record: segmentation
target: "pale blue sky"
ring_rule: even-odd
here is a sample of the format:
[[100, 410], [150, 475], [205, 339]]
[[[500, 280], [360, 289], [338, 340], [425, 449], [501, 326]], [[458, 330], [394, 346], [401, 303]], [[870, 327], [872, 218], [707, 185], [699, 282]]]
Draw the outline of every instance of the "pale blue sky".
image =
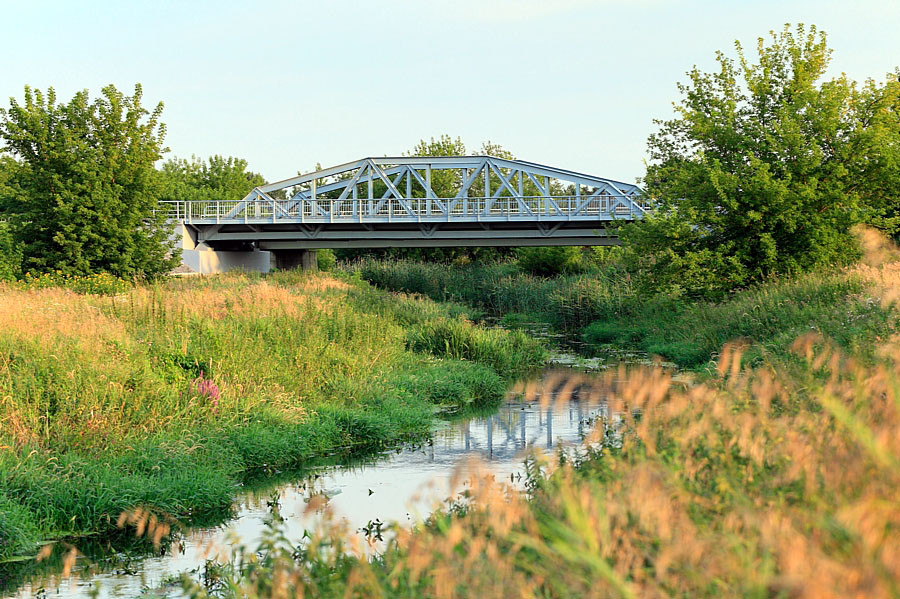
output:
[[789, 22], [813, 23], [826, 31], [835, 54], [831, 69], [861, 80], [870, 76], [880, 80], [900, 63], [900, 0], [667, 1], [481, 0], [282, 2], [95, 1], [63, 2], [0, 2], [3, 49], [0, 61], [0, 99], [22, 96], [23, 85], [54, 86], [62, 99], [85, 87], [94, 94], [108, 82], [130, 92], [135, 81], [143, 83], [146, 104], [164, 100], [170, 156], [225, 154], [247, 158], [252, 169], [275, 181], [312, 168], [317, 161], [326, 166], [370, 155], [399, 155], [420, 139], [447, 133], [460, 136], [474, 152], [487, 138], [501, 144], [521, 158], [628, 181], [643, 175], [646, 137], [653, 129], [652, 118], [669, 116], [677, 84], [694, 64], [711, 70], [717, 48], [731, 52], [735, 38], [754, 49], [756, 38]]

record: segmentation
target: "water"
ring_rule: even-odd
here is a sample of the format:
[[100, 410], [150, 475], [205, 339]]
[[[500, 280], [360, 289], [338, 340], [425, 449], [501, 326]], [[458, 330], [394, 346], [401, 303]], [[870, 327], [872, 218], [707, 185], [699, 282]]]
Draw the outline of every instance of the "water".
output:
[[439, 502], [451, 494], [450, 482], [473, 456], [485, 462], [497, 478], [521, 487], [525, 483], [524, 456], [528, 450], [553, 450], [561, 445], [578, 444], [594, 419], [605, 414], [605, 404], [577, 398], [554, 406], [553, 390], [529, 400], [510, 399], [491, 414], [443, 423], [428, 443], [378, 454], [361, 464], [328, 467], [307, 478], [260, 492], [248, 492], [237, 497], [237, 517], [219, 527], [194, 529], [186, 532], [179, 552], [122, 561], [121, 556], [94, 565], [101, 572], [87, 576], [85, 559], [76, 568], [81, 574], [59, 582], [52, 576], [38, 577], [22, 586], [12, 597], [31, 597], [45, 591], [47, 597], [70, 598], [90, 597], [94, 592], [100, 597], [134, 597], [144, 593], [150, 596], [178, 596], [178, 587], [170, 581], [182, 572], [202, 568], [207, 558], [226, 559], [236, 536], [249, 547], [254, 547], [265, 528], [264, 522], [271, 512], [271, 503], [277, 500], [290, 540], [300, 542], [305, 530], [313, 528], [321, 515], [307, 509], [311, 495], [324, 494], [332, 511], [363, 539], [361, 529], [374, 523], [395, 521], [407, 525], [426, 517]]

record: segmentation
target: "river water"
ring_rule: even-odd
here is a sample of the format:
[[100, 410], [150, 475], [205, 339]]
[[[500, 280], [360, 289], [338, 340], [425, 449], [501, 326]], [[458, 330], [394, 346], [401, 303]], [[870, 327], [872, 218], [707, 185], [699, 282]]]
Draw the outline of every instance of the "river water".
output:
[[237, 538], [248, 547], [255, 547], [276, 501], [290, 540], [300, 542], [305, 530], [314, 528], [320, 515], [307, 509], [311, 495], [324, 494], [335, 517], [341, 519], [364, 540], [362, 528], [377, 529], [379, 523], [395, 522], [406, 526], [422, 519], [451, 494], [450, 481], [475, 457], [501, 479], [523, 488], [526, 479], [524, 459], [528, 451], [552, 451], [561, 446], [578, 444], [594, 419], [607, 417], [605, 403], [576, 397], [564, 402], [555, 401], [556, 389], [538, 387], [538, 392], [527, 398], [512, 395], [493, 413], [441, 422], [428, 442], [374, 455], [360, 464], [328, 466], [304, 478], [261, 491], [240, 493], [236, 500], [236, 518], [217, 527], [186, 530], [178, 551], [169, 551], [162, 555], [123, 559], [122, 554], [90, 562], [82, 557], [75, 569], [75, 575], [63, 580], [52, 574], [36, 575], [7, 596], [18, 597], [42, 596], [64, 598], [98, 597], [179, 596], [179, 587], [171, 579], [184, 572], [202, 570], [207, 559], [224, 559]]

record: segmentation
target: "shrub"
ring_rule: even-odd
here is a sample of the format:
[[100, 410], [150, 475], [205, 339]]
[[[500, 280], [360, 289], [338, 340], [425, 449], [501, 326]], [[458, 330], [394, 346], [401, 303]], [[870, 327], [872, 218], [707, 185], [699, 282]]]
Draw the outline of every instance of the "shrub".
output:
[[318, 269], [322, 271], [329, 271], [333, 270], [336, 264], [336, 257], [334, 251], [330, 249], [321, 249], [317, 250], [317, 259]]
[[523, 271], [537, 276], [551, 276], [563, 274], [573, 274], [585, 270], [580, 248], [571, 246], [556, 246], [554, 247], [522, 247], [517, 250], [518, 264]]
[[22, 253], [19, 245], [15, 243], [6, 223], [0, 221], [0, 281], [9, 281], [14, 280], [20, 276], [21, 272]]

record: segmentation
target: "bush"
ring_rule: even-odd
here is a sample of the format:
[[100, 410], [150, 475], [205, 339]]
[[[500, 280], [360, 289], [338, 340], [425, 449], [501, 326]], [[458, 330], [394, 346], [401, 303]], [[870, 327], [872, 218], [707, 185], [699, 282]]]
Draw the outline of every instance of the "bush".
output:
[[336, 257], [333, 249], [317, 249], [317, 261], [318, 269], [324, 271], [329, 271], [333, 270], [336, 264]]
[[22, 255], [20, 246], [15, 243], [6, 223], [0, 221], [0, 281], [9, 281], [14, 280], [20, 276], [21, 270]]
[[519, 267], [525, 272], [539, 276], [551, 276], [563, 274], [572, 274], [584, 271], [585, 267], [582, 258], [580, 248], [571, 246], [558, 246], [554, 247], [524, 247], [517, 250]]

